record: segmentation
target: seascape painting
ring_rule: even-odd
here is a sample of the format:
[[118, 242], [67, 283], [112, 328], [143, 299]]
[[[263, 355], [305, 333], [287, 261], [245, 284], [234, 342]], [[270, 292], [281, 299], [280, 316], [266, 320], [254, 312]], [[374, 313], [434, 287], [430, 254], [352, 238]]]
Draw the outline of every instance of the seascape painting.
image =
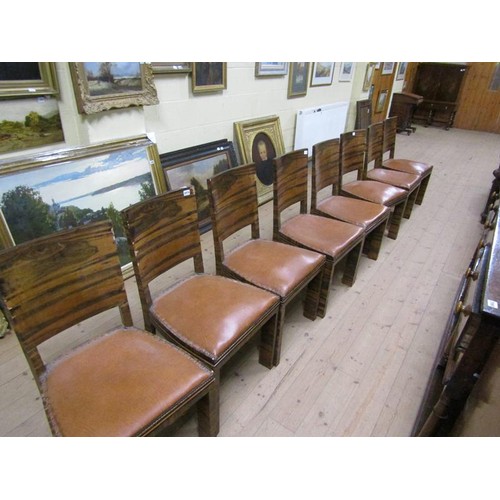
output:
[[147, 149], [141, 146], [89, 157], [35, 168], [21, 170], [8, 174], [0, 175], [0, 207], [15, 245], [56, 231], [70, 228], [105, 219], [112, 220], [122, 265], [129, 263], [130, 259], [119, 212], [125, 207], [156, 195]]
[[222, 152], [204, 158], [192, 160], [183, 164], [178, 165], [173, 168], [164, 169], [167, 184], [171, 190], [178, 189], [185, 186], [192, 185], [195, 189], [198, 208], [198, 216], [202, 233], [210, 227], [210, 219], [209, 202], [207, 192], [207, 179], [217, 174], [230, 168], [229, 158], [227, 152]]

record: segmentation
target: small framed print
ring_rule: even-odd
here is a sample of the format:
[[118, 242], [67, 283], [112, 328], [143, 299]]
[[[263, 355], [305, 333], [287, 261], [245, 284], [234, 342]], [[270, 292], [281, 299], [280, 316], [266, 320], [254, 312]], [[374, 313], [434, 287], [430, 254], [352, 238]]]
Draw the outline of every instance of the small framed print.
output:
[[288, 62], [256, 62], [255, 65], [255, 77], [283, 76], [288, 73]]
[[310, 87], [318, 86], [322, 86], [331, 85], [333, 81], [333, 77], [335, 62], [314, 62], [312, 67]]
[[381, 74], [384, 75], [388, 75], [392, 74], [394, 70], [395, 62], [384, 62], [382, 68]]
[[339, 82], [349, 82], [351, 81], [353, 76], [355, 63], [353, 62], [342, 62], [341, 65], [340, 69]]

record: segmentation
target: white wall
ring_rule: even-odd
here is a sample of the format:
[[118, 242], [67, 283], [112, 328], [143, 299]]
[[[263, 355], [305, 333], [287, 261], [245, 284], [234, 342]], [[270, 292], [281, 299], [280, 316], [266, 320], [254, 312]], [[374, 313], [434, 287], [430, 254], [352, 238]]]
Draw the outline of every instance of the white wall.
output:
[[305, 97], [287, 98], [288, 77], [255, 78], [255, 62], [227, 62], [227, 89], [219, 92], [192, 95], [191, 87], [191, 76], [186, 74], [156, 74], [154, 80], [160, 103], [156, 105], [108, 111], [92, 115], [79, 115], [77, 108], [68, 63], [58, 62], [56, 66], [60, 89], [59, 106], [66, 142], [35, 150], [27, 150], [1, 155], [0, 159], [48, 150], [92, 144], [140, 135], [147, 133], [155, 138], [160, 154], [220, 139], [233, 140], [237, 149], [233, 128], [233, 122], [272, 115], [279, 115], [286, 151], [293, 149], [296, 114], [298, 110], [337, 102], [350, 102], [346, 130], [351, 129], [354, 125], [356, 101], [367, 96], [361, 89], [367, 63], [356, 62], [352, 82], [338, 82], [340, 63], [335, 63], [333, 85], [309, 88]]

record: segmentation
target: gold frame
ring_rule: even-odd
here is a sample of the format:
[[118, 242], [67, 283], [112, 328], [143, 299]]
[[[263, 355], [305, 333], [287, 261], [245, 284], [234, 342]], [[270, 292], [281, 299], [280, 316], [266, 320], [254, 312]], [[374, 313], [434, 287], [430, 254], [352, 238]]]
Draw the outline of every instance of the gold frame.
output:
[[192, 62], [151, 62], [152, 70], [154, 74], [162, 74], [185, 73], [191, 73], [192, 69]]
[[[227, 63], [222, 61], [222, 82], [213, 84], [200, 85], [196, 83], [198, 70], [196, 66], [197, 64], [201, 64], [201, 62], [193, 62], [191, 71], [192, 79], [192, 90], [193, 94], [205, 93], [210, 92], [215, 92], [221, 90], [227, 89]], [[214, 64], [213, 62], [208, 64]]]
[[[74, 162], [128, 150], [135, 148], [144, 148], [155, 193], [158, 194], [166, 192], [167, 188], [161, 165], [160, 159], [156, 144], [144, 135], [120, 140], [76, 148], [51, 151], [32, 156], [28, 155], [14, 159], [0, 161], [0, 182], [3, 176], [45, 169], [54, 166], [68, 165], [68, 171], [71, 171], [71, 162]], [[0, 208], [0, 249], [11, 247], [16, 245], [2, 210]], [[132, 268], [131, 263], [127, 263], [121, 267], [128, 276]], [[117, 182], [128, 181], [128, 176]]]
[[126, 108], [132, 106], [154, 105], [159, 103], [155, 86], [152, 67], [150, 64], [140, 63], [141, 80], [142, 86], [140, 91], [135, 91], [94, 96], [90, 95], [89, 87], [83, 62], [73, 62], [69, 63], [79, 114], [92, 114], [114, 109]]
[[309, 82], [310, 66], [310, 62], [304, 62], [306, 69], [305, 81], [304, 86], [304, 90], [298, 91], [293, 91], [293, 85], [295, 77], [297, 65], [300, 63], [298, 62], [291, 62], [289, 65], [288, 93], [287, 96], [289, 98], [299, 97], [307, 95], [307, 90]]
[[376, 68], [376, 63], [374, 62], [370, 62], [368, 63], [367, 63], [364, 80], [362, 88], [362, 91], [365, 92], [369, 91], [371, 84], [373, 80], [373, 76]]
[[32, 80], [4, 80], [0, 81], [0, 98], [21, 97], [43, 95], [57, 95], [59, 91], [56, 72], [55, 63], [51, 62], [38, 62], [40, 73], [40, 79]]
[[[242, 163], [256, 163], [252, 155], [252, 147], [255, 139], [258, 134], [265, 134], [272, 143], [277, 157], [285, 153], [284, 141], [279, 117], [275, 115], [265, 117], [237, 122], [234, 123], [234, 129]], [[273, 198], [273, 185], [268, 185], [264, 184], [256, 177], [258, 200], [259, 206]]]

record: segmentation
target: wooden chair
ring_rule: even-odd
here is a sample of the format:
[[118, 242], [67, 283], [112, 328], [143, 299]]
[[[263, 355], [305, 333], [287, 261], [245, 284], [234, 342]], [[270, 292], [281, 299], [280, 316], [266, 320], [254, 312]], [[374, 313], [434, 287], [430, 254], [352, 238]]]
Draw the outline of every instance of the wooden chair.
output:
[[[273, 224], [273, 240], [309, 249], [324, 254], [326, 258], [322, 286], [320, 294], [320, 306], [318, 315], [324, 318], [328, 301], [329, 292], [334, 273], [335, 266], [344, 259], [345, 265], [342, 282], [351, 287], [355, 281], [360, 257], [364, 242], [364, 231], [361, 227], [345, 222], [307, 212], [308, 180], [308, 149], [300, 149], [281, 156], [273, 160], [274, 171]], [[298, 205], [300, 214], [285, 217], [284, 211]]]
[[[415, 200], [415, 204], [420, 205], [422, 204], [432, 172], [433, 166], [429, 164], [413, 160], [395, 158], [395, 147], [397, 131], [397, 116], [384, 119], [383, 154], [382, 167], [388, 169], [418, 175], [420, 179], [420, 186]], [[389, 158], [384, 158], [388, 152]]]
[[[146, 330], [158, 332], [208, 365], [214, 371], [216, 380], [219, 384], [221, 367], [251, 338], [262, 332], [259, 353], [259, 362], [267, 368], [273, 367], [279, 297], [257, 287], [224, 277], [205, 274], [201, 248], [196, 197], [192, 188], [185, 188], [154, 197], [126, 208], [121, 212], [132, 258]], [[175, 268], [185, 271], [184, 278], [176, 280], [153, 298], [152, 281], [167, 277], [167, 272]], [[190, 269], [178, 268], [183, 262], [190, 263]]]
[[[365, 128], [340, 134], [340, 166], [341, 170], [340, 193], [342, 195], [382, 204], [390, 208], [392, 212], [388, 224], [388, 237], [396, 240], [408, 197], [408, 192], [400, 188], [376, 181], [366, 179], [365, 171], [366, 165], [366, 155], [367, 133]], [[345, 177], [352, 173], [356, 173], [356, 180], [345, 181]]]
[[[325, 256], [319, 253], [285, 244], [260, 238], [260, 232], [256, 184], [255, 179], [255, 164], [247, 164], [218, 174], [207, 180], [211, 214], [217, 274], [232, 277], [255, 285], [279, 295], [280, 299], [277, 338], [274, 361], [275, 366], [279, 363], [283, 328], [286, 308], [299, 293], [306, 289], [304, 316], [313, 321], [318, 315], [319, 299]], [[224, 248], [232, 242], [228, 240], [232, 235], [246, 241], [240, 244], [233, 241], [233, 247], [226, 252]], [[250, 230], [250, 235], [244, 232]]]
[[[381, 204], [348, 197], [340, 195], [340, 163], [339, 158], [340, 140], [336, 138], [317, 143], [313, 147], [312, 161], [311, 192], [311, 213], [336, 219], [362, 227], [365, 235], [365, 241], [363, 251], [369, 259], [377, 260], [391, 211], [388, 207]], [[329, 195], [321, 197], [323, 190], [329, 190]]]
[[[42, 396], [44, 407], [53, 434], [65, 436], [143, 436], [158, 432], [196, 404], [198, 411], [198, 427], [200, 435], [216, 436], [219, 429], [219, 409], [215, 398], [217, 386], [213, 372], [194, 358], [175, 346], [133, 326], [115, 243], [110, 222], [104, 221], [56, 233], [24, 243], [0, 252], [0, 294], [2, 305], [26, 357]], [[120, 310], [122, 326], [75, 347], [66, 348], [61, 339], [73, 339], [81, 329], [79, 323], [111, 309]], [[55, 360], [44, 363], [40, 349], [42, 343], [58, 335], [57, 346], [65, 347], [65, 352]]]
[[408, 198], [403, 217], [410, 218], [415, 200], [419, 190], [421, 181], [420, 176], [400, 171], [386, 169], [381, 167], [383, 158], [383, 145], [384, 123], [385, 122], [381, 121], [370, 125], [367, 129], [367, 145], [366, 168], [366, 178], [395, 186], [408, 191]]

